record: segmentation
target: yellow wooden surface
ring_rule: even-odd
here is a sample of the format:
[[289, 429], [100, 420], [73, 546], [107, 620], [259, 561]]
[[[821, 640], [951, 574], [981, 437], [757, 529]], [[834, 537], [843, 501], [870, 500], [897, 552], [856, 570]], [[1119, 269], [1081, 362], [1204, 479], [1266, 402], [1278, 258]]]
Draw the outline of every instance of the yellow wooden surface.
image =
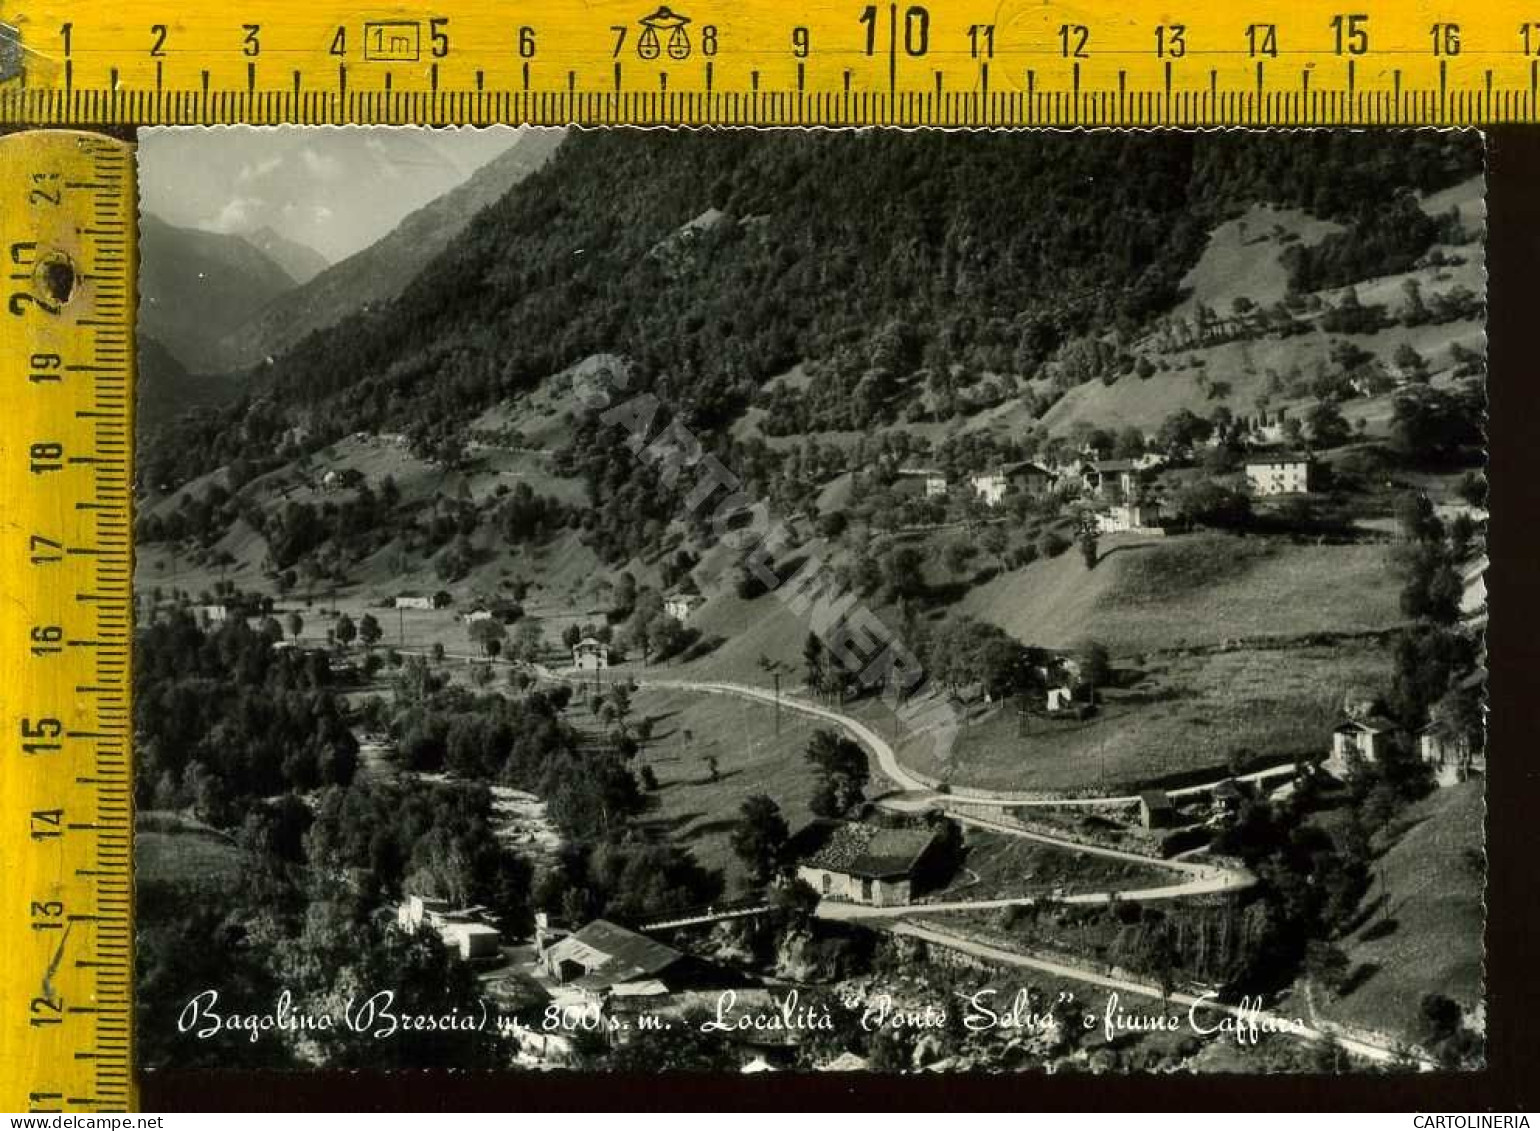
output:
[[1243, 5], [1162, 0], [948, 0], [867, 4], [854, 0], [795, 5], [778, 0], [675, 0], [667, 9], [636, 0], [517, 5], [455, 0], [412, 6], [258, 0], [219, 4], [166, 0], [4, 0], [0, 20], [12, 28], [11, 77], [0, 76], [0, 122], [642, 122], [999, 124], [1458, 123], [1536, 120], [1540, 9], [1507, 0], [1459, 4], [1446, 0], [1257, 0]]
[[5, 401], [0, 428], [0, 888], [0, 1110], [43, 1111], [122, 1109], [129, 1101], [131, 938], [129, 717], [131, 348], [134, 181], [129, 147], [98, 136], [63, 131], [0, 137], [0, 251], [7, 275], [0, 306], [0, 384]]

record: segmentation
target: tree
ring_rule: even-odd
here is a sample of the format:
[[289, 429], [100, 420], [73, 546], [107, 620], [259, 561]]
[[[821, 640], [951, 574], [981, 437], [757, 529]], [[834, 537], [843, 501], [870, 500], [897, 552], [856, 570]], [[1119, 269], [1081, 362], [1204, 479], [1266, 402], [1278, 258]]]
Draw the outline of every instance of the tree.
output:
[[1440, 542], [1443, 537], [1443, 529], [1431, 501], [1425, 493], [1408, 491], [1398, 496], [1394, 505], [1395, 513], [1404, 537], [1410, 542]]
[[1094, 525], [1088, 524], [1081, 530], [1078, 539], [1080, 548], [1087, 569], [1093, 569], [1098, 562], [1098, 538]]
[[366, 648], [372, 648], [382, 637], [382, 629], [377, 619], [372, 614], [364, 613], [358, 624], [358, 636]]
[[820, 698], [828, 693], [831, 676], [829, 669], [829, 658], [821, 638], [815, 633], [809, 632], [805, 640], [803, 651], [805, 681], [809, 691], [816, 697]]
[[851, 739], [827, 730], [818, 730], [810, 737], [805, 759], [813, 766], [818, 779], [810, 807], [819, 816], [835, 817], [847, 814], [864, 799], [864, 791], [869, 779], [870, 770], [865, 750]]
[[1335, 402], [1322, 400], [1313, 405], [1306, 415], [1312, 441], [1317, 448], [1328, 449], [1340, 446], [1351, 438], [1352, 431]]
[[1402, 342], [1393, 353], [1393, 362], [1407, 381], [1418, 383], [1426, 383], [1429, 378], [1428, 364], [1422, 355], [1408, 342]]
[[292, 638], [297, 642], [304, 627], [304, 620], [298, 611], [291, 611], [286, 618], [286, 626]]
[[744, 800], [740, 808], [740, 818], [731, 836], [731, 846], [747, 868], [750, 879], [757, 885], [765, 885], [778, 873], [783, 864], [790, 831], [779, 807], [767, 794], [756, 794]]
[[979, 542], [984, 551], [995, 557], [1003, 562], [1003, 556], [1008, 545], [1008, 532], [1003, 524], [996, 523], [986, 526], [980, 535]]
[[358, 632], [356, 624], [347, 614], [343, 614], [339, 619], [336, 625], [335, 632], [337, 641], [345, 648], [350, 647], [353, 641], [357, 638]]
[[1073, 655], [1079, 666], [1078, 678], [1081, 684], [1091, 689], [1093, 696], [1096, 688], [1105, 686], [1111, 682], [1112, 672], [1109, 652], [1106, 646], [1094, 640], [1084, 639], [1076, 647]]
[[1249, 497], [1238, 489], [1214, 480], [1193, 480], [1178, 490], [1175, 499], [1175, 509], [1190, 523], [1220, 528], [1243, 526], [1251, 517], [1251, 505]]
[[472, 622], [468, 629], [468, 635], [472, 643], [479, 647], [483, 655], [489, 656], [493, 655], [492, 649], [494, 641], [499, 651], [507, 634], [505, 626], [494, 617], [486, 617]]
[[926, 590], [924, 575], [925, 556], [919, 548], [911, 545], [903, 545], [892, 550], [884, 559], [882, 565], [883, 581], [896, 599], [922, 597]]
[[1332, 995], [1339, 993], [1346, 980], [1349, 968], [1349, 958], [1342, 949], [1323, 940], [1313, 939], [1306, 944], [1305, 965], [1306, 971], [1310, 978]]
[[950, 572], [959, 574], [965, 571], [976, 552], [976, 548], [970, 541], [959, 540], [951, 543], [947, 546], [944, 556], [945, 563]]

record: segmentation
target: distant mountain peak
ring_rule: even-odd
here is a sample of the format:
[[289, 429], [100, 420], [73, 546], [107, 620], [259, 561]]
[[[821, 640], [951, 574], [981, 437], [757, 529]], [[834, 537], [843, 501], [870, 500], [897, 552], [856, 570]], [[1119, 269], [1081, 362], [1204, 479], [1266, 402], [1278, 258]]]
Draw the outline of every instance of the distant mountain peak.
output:
[[323, 254], [307, 244], [279, 233], [267, 224], [242, 234], [244, 239], [276, 262], [299, 284], [305, 284], [332, 265]]

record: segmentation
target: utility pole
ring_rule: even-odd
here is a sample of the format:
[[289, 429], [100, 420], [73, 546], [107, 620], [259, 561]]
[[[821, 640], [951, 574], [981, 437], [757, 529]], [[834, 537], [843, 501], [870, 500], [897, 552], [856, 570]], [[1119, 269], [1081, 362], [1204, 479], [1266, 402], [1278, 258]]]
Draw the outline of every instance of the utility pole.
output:
[[768, 656], [761, 655], [759, 662], [760, 668], [772, 676], [774, 689], [774, 732], [776, 736], [780, 736], [781, 724], [780, 699], [780, 680], [782, 672], [786, 670], [786, 665], [777, 660], [771, 660]]

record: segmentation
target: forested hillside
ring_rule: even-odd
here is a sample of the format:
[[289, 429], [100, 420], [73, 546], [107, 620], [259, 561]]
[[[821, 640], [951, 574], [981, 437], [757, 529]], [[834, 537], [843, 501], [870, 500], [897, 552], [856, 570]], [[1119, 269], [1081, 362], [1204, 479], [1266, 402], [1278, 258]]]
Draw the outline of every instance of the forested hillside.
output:
[[140, 218], [139, 323], [142, 331], [158, 339], [183, 366], [196, 373], [220, 370], [222, 335], [239, 325], [253, 310], [295, 286], [295, 279], [273, 259], [240, 236], [178, 227], [147, 213]]
[[226, 363], [232, 367], [250, 366], [281, 353], [314, 332], [328, 328], [354, 311], [391, 301], [484, 208], [501, 198], [510, 188], [544, 165], [562, 142], [565, 130], [527, 130], [507, 151], [477, 170], [463, 183], [407, 216], [398, 226], [374, 244], [340, 262], [300, 278], [302, 285], [255, 311], [224, 340]]
[[315, 446], [359, 429], [406, 431], [422, 453], [451, 442], [471, 415], [594, 353], [620, 353], [700, 429], [719, 428], [763, 396], [767, 380], [799, 363], [816, 363], [819, 379], [798, 399], [795, 430], [870, 427], [912, 406], [929, 373], [1034, 375], [1069, 342], [1120, 328], [1128, 333], [1178, 302], [1178, 287], [1215, 224], [1258, 201], [1297, 206], [1343, 225], [1344, 233], [1293, 257], [1291, 268], [1307, 288], [1405, 263], [1435, 241], [1439, 226], [1384, 186], [1432, 192], [1480, 172], [1481, 146], [1462, 135], [1140, 136], [679, 133], [620, 132], [576, 135], [552, 162], [487, 210], [389, 306], [358, 314], [276, 360], [249, 402], [183, 422], [148, 460], [153, 483], [178, 483], [241, 456], [259, 463], [273, 459], [280, 435], [302, 422]]

